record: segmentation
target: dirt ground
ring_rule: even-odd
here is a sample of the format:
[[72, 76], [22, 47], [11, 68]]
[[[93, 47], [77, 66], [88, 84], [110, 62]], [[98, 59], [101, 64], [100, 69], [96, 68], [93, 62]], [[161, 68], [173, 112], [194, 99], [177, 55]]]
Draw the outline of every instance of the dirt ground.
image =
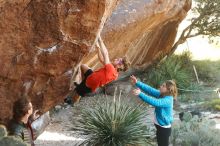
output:
[[36, 146], [76, 146], [80, 145], [83, 140], [82, 136], [77, 134], [73, 129], [72, 131], [72, 129], [76, 121], [80, 114], [81, 107], [89, 106], [89, 102], [90, 103], [95, 99], [100, 97], [87, 97], [89, 98], [85, 98], [81, 99], [80, 103], [79, 103], [73, 107], [65, 107], [62, 105], [55, 107], [57, 108], [52, 111], [51, 117], [51, 121], [50, 125], [46, 128], [45, 132], [40, 135], [36, 141]]
[[77, 118], [77, 111], [76, 107], [68, 107], [70, 108], [60, 109], [58, 110], [60, 111], [55, 111], [55, 113], [53, 113], [51, 122], [49, 126], [46, 129], [38, 138], [36, 141], [36, 146], [76, 146], [81, 144], [79, 143], [83, 141], [82, 136], [79, 136], [78, 134], [71, 130], [74, 122]]

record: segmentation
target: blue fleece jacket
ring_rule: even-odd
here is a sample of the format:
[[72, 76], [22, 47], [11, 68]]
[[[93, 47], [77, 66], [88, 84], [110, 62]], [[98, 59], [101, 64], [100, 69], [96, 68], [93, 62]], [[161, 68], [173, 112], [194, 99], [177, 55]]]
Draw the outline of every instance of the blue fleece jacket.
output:
[[[155, 110], [156, 118], [158, 122], [161, 126], [165, 126], [170, 125], [173, 121], [173, 96], [165, 96], [160, 98], [160, 91], [145, 84], [139, 81], [136, 84], [137, 87], [140, 88], [143, 92], [140, 93], [139, 96], [143, 101], [155, 107]], [[153, 97], [150, 97], [151, 95]], [[148, 95], [146, 95], [147, 93]], [[148, 96], [149, 94], [150, 96]], [[144, 92], [146, 93], [143, 93]]]

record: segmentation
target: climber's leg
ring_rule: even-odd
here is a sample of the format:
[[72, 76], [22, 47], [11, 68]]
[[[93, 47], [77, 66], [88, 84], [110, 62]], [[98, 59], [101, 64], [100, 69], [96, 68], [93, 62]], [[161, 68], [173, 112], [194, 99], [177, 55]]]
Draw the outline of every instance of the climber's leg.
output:
[[93, 70], [86, 65], [87, 64], [83, 64], [80, 66], [81, 72], [81, 77], [83, 82], [84, 78], [85, 80], [86, 74], [88, 71], [89, 70]]
[[84, 78], [81, 83], [77, 85], [75, 89], [78, 95], [82, 96], [82, 97], [89, 93], [93, 92], [92, 91], [89, 87], [86, 86], [86, 81], [89, 76], [93, 73], [93, 70], [88, 68], [83, 68], [85, 72], [84, 71], [83, 77], [84, 75]]
[[88, 86], [87, 88], [86, 83], [87, 77], [93, 73], [92, 68], [91, 70], [88, 66], [84, 65], [81, 65], [81, 70], [82, 68], [81, 72], [84, 74], [82, 75], [84, 78], [80, 84], [76, 84], [76, 86], [75, 90], [70, 91], [70, 92], [66, 97], [64, 101], [65, 103], [72, 104], [78, 102], [79, 102], [80, 98], [81, 97], [85, 96], [87, 94], [92, 92], [92, 91]]

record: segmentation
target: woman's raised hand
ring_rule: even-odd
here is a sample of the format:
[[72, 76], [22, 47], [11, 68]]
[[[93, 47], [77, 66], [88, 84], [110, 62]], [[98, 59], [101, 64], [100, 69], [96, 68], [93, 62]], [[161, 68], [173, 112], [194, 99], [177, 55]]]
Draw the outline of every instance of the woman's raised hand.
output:
[[133, 75], [131, 75], [130, 78], [131, 83], [134, 85], [137, 83], [137, 78]]
[[142, 91], [138, 88], [139, 89], [134, 89], [133, 92], [134, 95], [138, 96], [141, 92]]

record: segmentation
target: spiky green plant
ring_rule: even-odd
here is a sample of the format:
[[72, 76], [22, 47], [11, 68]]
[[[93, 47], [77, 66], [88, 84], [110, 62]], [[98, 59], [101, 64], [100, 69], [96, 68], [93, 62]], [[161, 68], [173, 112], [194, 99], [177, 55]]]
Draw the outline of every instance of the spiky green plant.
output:
[[145, 116], [145, 111], [142, 106], [132, 104], [128, 102], [122, 101], [124, 102], [107, 100], [104, 102], [98, 102], [94, 107], [90, 107], [83, 110], [81, 118], [79, 121], [76, 129], [83, 135], [85, 135], [86, 139], [83, 144], [87, 144], [91, 146], [120, 146], [135, 145], [139, 145], [143, 144], [146, 145], [146, 137], [148, 136], [147, 127], [144, 120]]
[[190, 85], [192, 81], [192, 70], [191, 57], [189, 52], [184, 52], [183, 54], [179, 55], [173, 55], [161, 61], [160, 63], [148, 70], [144, 76], [144, 80], [145, 80], [151, 85], [155, 87], [157, 87], [165, 81], [168, 80], [172, 79], [176, 81], [178, 87], [181, 88], [188, 88]]

